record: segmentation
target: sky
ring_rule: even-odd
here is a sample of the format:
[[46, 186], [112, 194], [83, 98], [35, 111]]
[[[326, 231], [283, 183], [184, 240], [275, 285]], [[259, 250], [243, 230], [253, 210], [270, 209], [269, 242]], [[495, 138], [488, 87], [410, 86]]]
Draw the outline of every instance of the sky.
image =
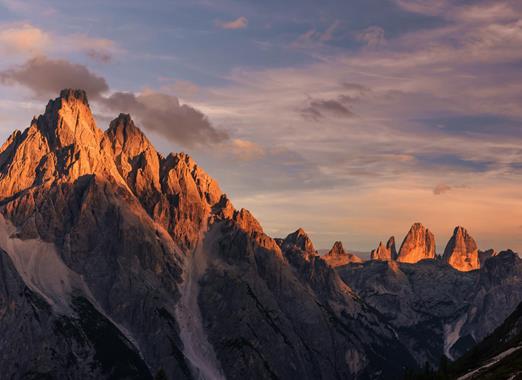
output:
[[270, 236], [283, 237], [302, 226], [318, 248], [329, 248], [337, 239], [352, 250], [369, 251], [393, 234], [400, 243], [413, 222], [421, 222], [435, 234], [438, 253], [442, 253], [455, 225], [464, 225], [482, 248], [522, 250], [522, 4], [515, 0], [323, 0], [264, 0], [76, 1], [0, 0], [0, 138], [5, 139], [14, 129], [25, 130], [33, 116], [43, 112], [48, 99], [56, 97], [61, 87], [85, 88], [99, 127], [103, 129], [121, 112], [129, 113], [162, 153], [187, 151], [220, 185], [236, 207], [251, 210]]

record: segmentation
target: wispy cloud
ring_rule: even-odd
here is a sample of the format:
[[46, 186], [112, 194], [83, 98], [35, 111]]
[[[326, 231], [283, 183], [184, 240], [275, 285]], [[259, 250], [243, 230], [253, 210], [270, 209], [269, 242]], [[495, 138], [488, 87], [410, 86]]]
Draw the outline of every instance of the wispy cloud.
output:
[[248, 25], [248, 20], [245, 16], [241, 16], [236, 19], [231, 21], [216, 21], [216, 25], [222, 29], [233, 30], [243, 29], [247, 27]]
[[0, 25], [0, 52], [5, 55], [28, 57], [38, 55], [77, 52], [82, 52], [94, 60], [106, 63], [110, 61], [113, 55], [122, 51], [114, 41], [103, 38], [95, 38], [82, 34], [56, 34], [48, 32], [29, 23], [5, 23]]

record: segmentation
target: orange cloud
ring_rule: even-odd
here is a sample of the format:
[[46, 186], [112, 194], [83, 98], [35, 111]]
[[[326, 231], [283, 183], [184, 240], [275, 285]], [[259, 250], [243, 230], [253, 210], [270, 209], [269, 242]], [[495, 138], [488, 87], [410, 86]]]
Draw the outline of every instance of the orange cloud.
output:
[[223, 29], [233, 30], [242, 29], [246, 28], [248, 25], [248, 20], [245, 16], [241, 16], [236, 19], [228, 22], [222, 22], [220, 21], [216, 22], [216, 25]]
[[120, 51], [116, 44], [112, 40], [101, 38], [95, 38], [82, 34], [60, 35], [52, 34], [30, 24], [0, 24], [0, 53], [7, 55], [14, 55], [28, 57], [45, 54], [50, 55], [63, 52], [82, 52], [92, 59], [102, 62], [108, 62], [114, 54]]
[[49, 35], [41, 30], [29, 24], [11, 24], [0, 27], [0, 50], [5, 54], [34, 54], [39, 52], [46, 48], [49, 44], [51, 39]]

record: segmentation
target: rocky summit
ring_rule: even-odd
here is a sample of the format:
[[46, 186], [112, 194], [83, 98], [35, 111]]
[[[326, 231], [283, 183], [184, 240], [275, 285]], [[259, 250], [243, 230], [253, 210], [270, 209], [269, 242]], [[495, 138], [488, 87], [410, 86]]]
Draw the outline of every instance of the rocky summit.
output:
[[371, 251], [370, 256], [371, 260], [377, 260], [384, 261], [397, 260], [397, 252], [395, 246], [395, 239], [393, 236], [388, 239], [386, 246], [380, 241], [378, 248]]
[[398, 254], [397, 261], [405, 263], [416, 263], [425, 259], [435, 259], [435, 239], [433, 234], [430, 230], [426, 228], [420, 223], [414, 223], [407, 234], [402, 243]]
[[443, 259], [456, 269], [460, 271], [466, 271], [475, 270], [480, 268], [480, 264], [478, 247], [475, 241], [463, 227], [458, 226], [454, 230], [453, 234], [447, 244], [444, 252]]
[[340, 241], [336, 241], [333, 246], [331, 250], [322, 257], [330, 266], [335, 267], [345, 265], [349, 263], [362, 263], [363, 261], [362, 259], [355, 255], [345, 251], [343, 246]]

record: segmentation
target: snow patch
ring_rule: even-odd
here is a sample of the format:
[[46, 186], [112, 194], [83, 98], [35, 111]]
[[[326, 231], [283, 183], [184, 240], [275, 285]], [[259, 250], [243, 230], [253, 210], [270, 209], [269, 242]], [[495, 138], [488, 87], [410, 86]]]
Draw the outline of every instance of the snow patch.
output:
[[457, 342], [460, 337], [460, 332], [467, 318], [467, 315], [463, 315], [454, 325], [450, 324], [444, 324], [444, 355], [451, 360], [454, 359], [450, 352], [452, 346]]
[[204, 233], [201, 233], [197, 246], [192, 255], [187, 256], [186, 266], [183, 275], [183, 282], [181, 286], [181, 297], [175, 310], [176, 318], [180, 327], [180, 337], [183, 343], [183, 352], [189, 361], [195, 376], [199, 380], [218, 380], [225, 379], [212, 346], [209, 342], [205, 331], [203, 325], [200, 309], [198, 303], [199, 285], [198, 281], [205, 272], [208, 264], [208, 253], [204, 248], [204, 239], [206, 244], [213, 239], [213, 233], [209, 231], [204, 238]]
[[518, 350], [522, 348], [522, 346], [516, 346], [518, 347], [513, 347], [501, 353], [494, 357], [488, 362], [484, 365], [458, 378], [457, 380], [464, 380], [473, 378], [474, 375], [478, 374], [482, 371], [494, 365], [500, 361], [513, 353]]

